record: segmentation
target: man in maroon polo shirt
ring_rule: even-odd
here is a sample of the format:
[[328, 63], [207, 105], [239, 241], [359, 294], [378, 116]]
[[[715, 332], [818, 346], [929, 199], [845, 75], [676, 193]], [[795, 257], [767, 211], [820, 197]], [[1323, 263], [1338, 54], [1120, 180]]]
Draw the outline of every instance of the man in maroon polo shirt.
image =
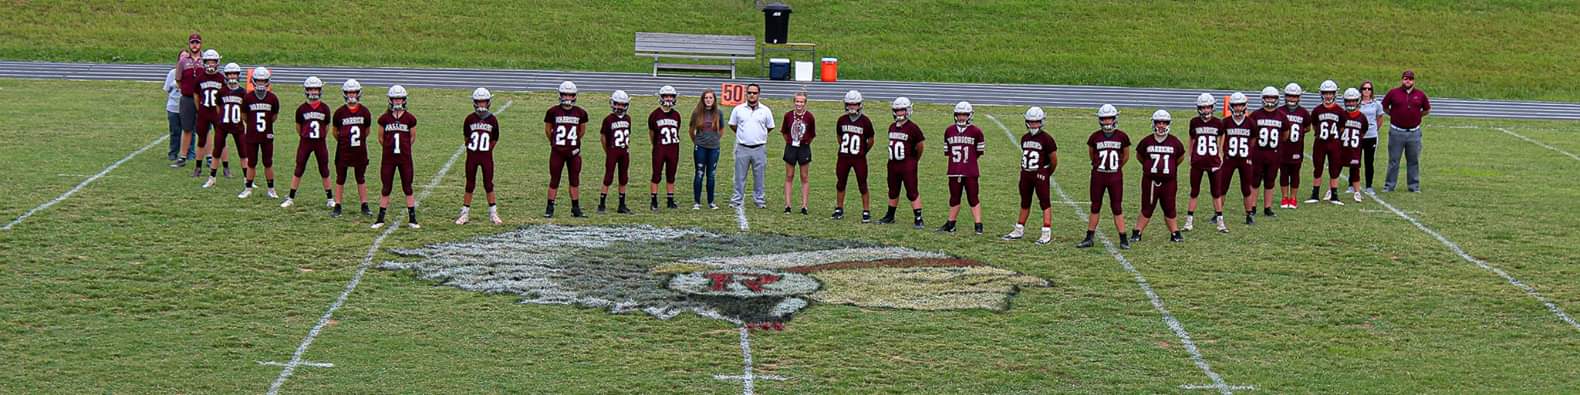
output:
[[1388, 144], [1389, 162], [1383, 192], [1392, 192], [1396, 186], [1401, 152], [1407, 160], [1407, 185], [1410, 192], [1420, 192], [1419, 177], [1419, 159], [1422, 146], [1421, 133], [1421, 123], [1424, 117], [1429, 115], [1431, 107], [1427, 95], [1422, 91], [1415, 88], [1415, 75], [1413, 70], [1405, 70], [1402, 75], [1401, 85], [1389, 91], [1382, 101], [1383, 107], [1390, 119]]
[[[170, 165], [174, 168], [184, 167], [188, 154], [193, 148], [192, 144], [197, 116], [196, 100], [195, 96], [198, 90], [199, 79], [204, 71], [204, 65], [201, 59], [202, 46], [202, 37], [195, 32], [189, 35], [187, 50], [181, 53], [178, 59], [176, 81], [181, 94], [178, 113], [182, 131], [180, 142], [181, 151], [176, 161]], [[198, 176], [195, 172], [193, 177]]]

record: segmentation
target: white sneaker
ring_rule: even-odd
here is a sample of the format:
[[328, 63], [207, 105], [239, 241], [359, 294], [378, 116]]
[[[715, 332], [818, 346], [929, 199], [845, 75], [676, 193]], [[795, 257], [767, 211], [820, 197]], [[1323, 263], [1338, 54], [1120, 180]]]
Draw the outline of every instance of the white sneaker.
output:
[[1321, 202], [1317, 199], [1308, 199], [1303, 202], [1307, 203], [1317, 203]]
[[701, 205], [699, 204], [694, 204], [692, 208], [694, 210], [699, 210], [701, 209]]
[[293, 204], [293, 199], [291, 198], [286, 198], [280, 205], [281, 208], [288, 208], [292, 206]]
[[715, 210], [719, 209], [719, 206], [713, 203], [711, 203], [708, 205], [711, 210]]
[[267, 195], [271, 198], [276, 199], [280, 198], [279, 197], [274, 188], [269, 188], [267, 191]]
[[1222, 220], [1220, 220], [1217, 224], [1217, 230], [1221, 233], [1225, 233], [1225, 234], [1229, 233], [1229, 231], [1226, 225], [1226, 221]]
[[335, 205], [335, 201], [333, 200], [326, 200], [326, 208], [333, 208]]
[[1003, 240], [1019, 240], [1023, 238], [1024, 233], [1023, 229], [1023, 225], [1016, 224], [1012, 232], [1002, 237]]
[[469, 222], [469, 210], [465, 208], [460, 211], [459, 217], [453, 222], [457, 225], [463, 225]]
[[1051, 242], [1051, 228], [1042, 228], [1041, 234], [1040, 238], [1036, 242], [1036, 244], [1043, 245], [1047, 244]]
[[207, 189], [213, 187], [216, 183], [216, 179], [213, 177], [209, 177], [206, 182], [202, 185], [202, 188]]
[[253, 189], [251, 188], [246, 188], [236, 196], [238, 197], [236, 198], [243, 199], [248, 198], [252, 193]]
[[417, 223], [408, 223], [408, 227], [412, 229], [419, 229], [422, 227]]
[[379, 229], [386, 225], [385, 224], [384, 222], [377, 222], [371, 225], [372, 230], [373, 229]]
[[1335, 199], [1331, 199], [1333, 200], [1329, 200], [1329, 202], [1335, 205], [1343, 206], [1345, 204], [1341, 201], [1343, 200]]
[[497, 213], [491, 213], [490, 216], [490, 221], [495, 225], [499, 225], [503, 224], [503, 220], [499, 217]]
[[1194, 217], [1188, 215], [1184, 224], [1183, 229], [1185, 231], [1189, 231], [1193, 230], [1194, 226]]
[[1354, 192], [1353, 194], [1353, 198], [1356, 203], [1361, 203], [1363, 200], [1360, 192]]

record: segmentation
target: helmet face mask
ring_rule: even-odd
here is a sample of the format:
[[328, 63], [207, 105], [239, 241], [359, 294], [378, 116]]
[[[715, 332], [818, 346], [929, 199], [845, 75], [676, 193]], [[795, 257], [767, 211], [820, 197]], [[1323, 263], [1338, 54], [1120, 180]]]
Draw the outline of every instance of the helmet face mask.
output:
[[305, 93], [307, 100], [312, 101], [319, 101], [321, 97], [322, 88], [305, 88]]
[[1344, 99], [1344, 108], [1348, 111], [1357, 111], [1359, 106], [1359, 99]]
[[353, 90], [351, 91], [343, 91], [343, 97], [348, 104], [358, 104], [360, 100], [361, 92]]
[[1231, 104], [1231, 114], [1235, 117], [1243, 117], [1247, 114], [1248, 105], [1242, 103], [1240, 104]]
[[1099, 123], [1102, 130], [1106, 132], [1111, 132], [1117, 128], [1117, 117], [1099, 117]]
[[1210, 117], [1213, 113], [1214, 107], [1209, 105], [1210, 106], [1198, 106], [1197, 108], [1198, 114], [1201, 118], [1205, 119]]
[[1278, 96], [1263, 96], [1262, 99], [1263, 104], [1263, 108], [1267, 110], [1271, 110], [1277, 107], [1278, 101]]
[[407, 99], [404, 97], [389, 98], [390, 107], [392, 111], [403, 111], [406, 109]]
[[675, 106], [677, 99], [675, 95], [666, 95], [660, 95], [660, 105], [667, 110], [672, 108]]
[[253, 82], [254, 88], [254, 94], [260, 98], [265, 97], [270, 87], [270, 81], [266, 79], [260, 80], [255, 78]]
[[560, 93], [559, 98], [560, 105], [565, 107], [569, 107], [574, 105], [576, 101], [576, 94], [572, 93], [570, 94], [564, 93]]
[[618, 115], [624, 115], [628, 108], [628, 103], [613, 101], [611, 103], [611, 111]]
[[208, 74], [215, 74], [219, 69], [219, 64], [217, 59], [206, 59], [203, 61], [205, 72]]
[[483, 114], [488, 112], [491, 106], [491, 100], [474, 100], [473, 102], [475, 111], [480, 114]]
[[1158, 137], [1162, 137], [1167, 136], [1170, 132], [1170, 126], [1171, 122], [1166, 120], [1156, 120], [1153, 122], [1154, 130], [1154, 134]]
[[225, 82], [228, 87], [232, 89], [240, 88], [240, 72], [226, 72], [225, 75]]
[[910, 113], [910, 108], [906, 107], [899, 108], [892, 108], [893, 115], [896, 121], [903, 121], [907, 120]]
[[972, 117], [972, 113], [955, 113], [954, 116], [956, 126], [964, 127], [970, 124]]
[[862, 104], [858, 102], [859, 103], [845, 103], [845, 107], [846, 113], [852, 116], [853, 118], [861, 113], [862, 109]]
[[1043, 126], [1043, 120], [1027, 120], [1025, 123], [1029, 134], [1035, 134], [1040, 133]]
[[1298, 108], [1301, 97], [1300, 95], [1285, 95], [1285, 103], [1288, 108], [1293, 109]]

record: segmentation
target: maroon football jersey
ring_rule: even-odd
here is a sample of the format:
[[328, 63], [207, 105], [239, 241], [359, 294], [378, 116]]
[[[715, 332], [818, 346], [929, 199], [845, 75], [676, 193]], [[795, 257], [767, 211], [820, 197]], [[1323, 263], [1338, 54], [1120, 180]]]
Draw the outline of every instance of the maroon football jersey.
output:
[[260, 98], [257, 91], [243, 95], [243, 109], [246, 114], [244, 120], [246, 127], [244, 132], [251, 134], [261, 134], [269, 139], [273, 138], [274, 123], [280, 110], [277, 96], [271, 92], [263, 91], [263, 97]]
[[1101, 130], [1096, 131], [1089, 136], [1088, 147], [1096, 150], [1096, 155], [1092, 160], [1092, 171], [1098, 173], [1121, 173], [1121, 153], [1132, 145], [1131, 139], [1121, 130], [1116, 129], [1111, 133], [1106, 133]]
[[1285, 122], [1283, 136], [1284, 140], [1278, 146], [1278, 157], [1285, 162], [1298, 163], [1303, 159], [1305, 134], [1310, 128], [1313, 119], [1307, 109], [1298, 106], [1291, 110], [1286, 106], [1280, 108], [1280, 112], [1284, 114]]
[[866, 115], [858, 113], [854, 118], [847, 114], [839, 116], [836, 123], [837, 135], [837, 143], [839, 144], [838, 155], [848, 157], [865, 157], [873, 142], [875, 131], [870, 120]]
[[602, 144], [607, 151], [625, 152], [629, 149], [631, 119], [628, 114], [622, 114], [618, 115], [611, 113], [604, 118], [601, 126]]
[[1031, 173], [1051, 174], [1053, 170], [1051, 160], [1057, 149], [1056, 141], [1050, 134], [1045, 131], [1033, 134], [1028, 132], [1020, 137], [1020, 145], [1022, 149], [1021, 168], [1022, 172]]
[[1237, 120], [1233, 116], [1221, 120], [1222, 130], [1225, 136], [1224, 153], [1225, 158], [1251, 159], [1251, 147], [1256, 136], [1256, 125], [1250, 116]]
[[963, 128], [954, 123], [946, 128], [944, 135], [946, 147], [945, 152], [949, 160], [948, 163], [947, 176], [979, 177], [978, 159], [985, 152], [986, 144], [982, 131], [975, 125], [969, 124]]
[[589, 119], [587, 113], [580, 106], [573, 106], [568, 110], [558, 104], [548, 109], [543, 120], [544, 123], [553, 125], [553, 130], [550, 137], [551, 149], [555, 151], [562, 151], [567, 152], [579, 150], [581, 136], [584, 132], [581, 128], [583, 124], [588, 123]]
[[477, 112], [473, 111], [464, 119], [462, 127], [465, 146], [468, 151], [477, 153], [492, 152], [499, 139], [499, 126], [497, 117], [490, 112], [486, 118], [479, 116]]
[[812, 113], [808, 111], [798, 114], [793, 111], [789, 111], [784, 114], [782, 120], [780, 130], [787, 146], [798, 147], [808, 145], [812, 142], [816, 135], [815, 119]]
[[220, 98], [221, 105], [220, 110], [220, 118], [219, 127], [222, 131], [230, 133], [241, 133], [244, 125], [243, 106], [244, 97], [247, 93], [244, 87], [239, 87], [236, 89], [230, 89], [226, 88]]
[[1365, 114], [1359, 111], [1343, 113], [1343, 120], [1341, 124], [1341, 131], [1338, 137], [1341, 147], [1346, 150], [1356, 150], [1360, 149], [1362, 139], [1369, 128], [1371, 120], [1367, 118]]
[[320, 102], [307, 102], [300, 105], [295, 114], [295, 121], [298, 127], [298, 133], [304, 140], [313, 141], [321, 141], [328, 132], [331, 112], [330, 108], [326, 103]]
[[1318, 105], [1312, 113], [1312, 125], [1314, 134], [1318, 144], [1337, 139], [1340, 137], [1340, 125], [1344, 118], [1345, 112], [1341, 106], [1335, 105], [1332, 106]]
[[403, 112], [398, 118], [392, 111], [387, 111], [378, 118], [381, 131], [381, 141], [386, 155], [401, 156], [410, 156], [414, 140], [414, 131], [417, 121], [410, 111]]
[[1255, 126], [1253, 144], [1251, 151], [1254, 158], [1259, 161], [1276, 159], [1281, 136], [1285, 128], [1286, 119], [1282, 110], [1255, 110], [1249, 116]]
[[903, 163], [915, 163], [920, 155], [918, 147], [925, 141], [925, 135], [915, 122], [907, 121], [903, 123], [894, 123], [889, 127], [888, 140], [889, 161], [896, 164]]
[[197, 85], [197, 97], [196, 104], [198, 112], [210, 115], [220, 115], [218, 112], [222, 103], [221, 99], [224, 93], [228, 90], [225, 84], [225, 76], [221, 73], [208, 74], [204, 72], [199, 74]]
[[681, 126], [681, 113], [678, 111], [673, 111], [666, 112], [660, 107], [651, 112], [648, 119], [648, 124], [652, 141], [655, 149], [661, 146], [678, 145], [680, 142], [679, 133]]
[[366, 150], [366, 136], [373, 120], [370, 112], [366, 106], [357, 106], [355, 110], [344, 104], [333, 113], [333, 122], [336, 132], [337, 146], [338, 150]]
[[1191, 162], [1194, 167], [1204, 167], [1209, 168], [1221, 166], [1219, 139], [1222, 135], [1222, 120], [1210, 115], [1206, 117], [1192, 117], [1189, 123], [1190, 131], [1189, 135], [1192, 142]]
[[1176, 137], [1168, 134], [1161, 142], [1153, 135], [1142, 138], [1136, 149], [1144, 174], [1155, 179], [1171, 179], [1176, 176], [1178, 167], [1185, 156], [1185, 148], [1182, 142]]

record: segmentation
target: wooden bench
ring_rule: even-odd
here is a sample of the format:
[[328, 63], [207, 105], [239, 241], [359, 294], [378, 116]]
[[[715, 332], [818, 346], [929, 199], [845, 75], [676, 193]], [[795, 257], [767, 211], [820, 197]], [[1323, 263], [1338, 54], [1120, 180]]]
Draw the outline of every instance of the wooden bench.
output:
[[[676, 70], [729, 72], [732, 79], [736, 78], [736, 64], [739, 59], [756, 59], [756, 38], [752, 36], [732, 36], [637, 32], [635, 36], [635, 55], [640, 56], [650, 56], [654, 59], [652, 76], [657, 76], [660, 69]], [[729, 60], [729, 64], [669, 63], [662, 63], [660, 58], [682, 58], [695, 60], [712, 59]]]

